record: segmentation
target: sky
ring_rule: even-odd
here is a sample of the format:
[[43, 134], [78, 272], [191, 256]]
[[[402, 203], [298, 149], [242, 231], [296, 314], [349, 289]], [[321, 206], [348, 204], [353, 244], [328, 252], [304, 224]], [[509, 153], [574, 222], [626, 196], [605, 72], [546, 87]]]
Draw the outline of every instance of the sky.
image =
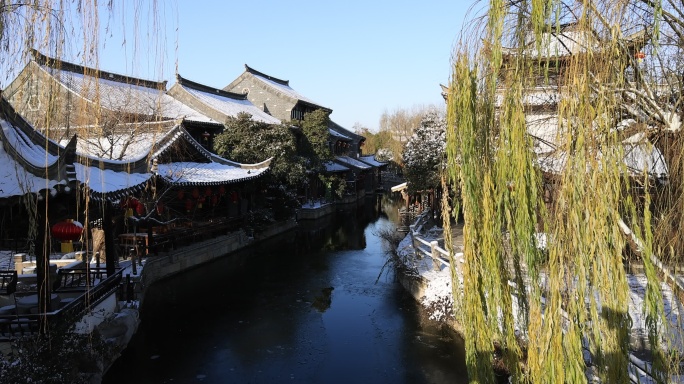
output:
[[[172, 2], [160, 1], [155, 11], [160, 19], [155, 23], [149, 22], [150, 9], [123, 9], [115, 4], [115, 13], [123, 14], [129, 22], [134, 17], [140, 24], [135, 31], [128, 22], [102, 21], [103, 27], [107, 31], [99, 57], [100, 69], [155, 80], [168, 80], [168, 88], [174, 83], [176, 70], [184, 78], [217, 88], [223, 88], [243, 72], [245, 64], [269, 75], [289, 81], [292, 88], [318, 104], [332, 109], [331, 119], [349, 130], [359, 124], [374, 131], [378, 128], [381, 114], [399, 109], [431, 105], [443, 106], [440, 84], [447, 85], [450, 77], [452, 52], [468, 10], [472, 4], [470, 0], [378, 1], [360, 1], [354, 0], [327, 2], [302, 0], [249, 2], [232, 0], [210, 1], [179, 0]], [[120, 42], [121, 25], [126, 25], [126, 45]]]

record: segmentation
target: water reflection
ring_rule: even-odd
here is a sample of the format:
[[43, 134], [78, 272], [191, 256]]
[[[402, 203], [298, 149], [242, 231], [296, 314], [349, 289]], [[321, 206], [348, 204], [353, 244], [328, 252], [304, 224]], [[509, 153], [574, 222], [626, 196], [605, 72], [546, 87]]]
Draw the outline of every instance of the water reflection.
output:
[[379, 230], [393, 224], [379, 208], [380, 202], [371, 200], [358, 209], [355, 205], [324, 220], [303, 222], [299, 230], [263, 245], [229, 257], [151, 287], [146, 300], [141, 327], [133, 342], [105, 379], [104, 383], [162, 383], [166, 382], [241, 383], [305, 382], [309, 383], [387, 382], [400, 383], [466, 383], [462, 343], [450, 332], [423, 318], [416, 302], [396, 282], [391, 270], [378, 276], [386, 260], [381, 239], [376, 236]]

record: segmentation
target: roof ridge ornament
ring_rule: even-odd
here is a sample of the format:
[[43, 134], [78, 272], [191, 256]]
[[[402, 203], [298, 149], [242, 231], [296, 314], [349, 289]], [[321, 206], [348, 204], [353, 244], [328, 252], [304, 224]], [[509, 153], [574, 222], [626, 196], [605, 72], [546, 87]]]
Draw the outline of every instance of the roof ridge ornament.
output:
[[162, 91], [166, 91], [167, 81], [155, 81], [123, 75], [65, 61], [42, 54], [37, 49], [32, 49], [31, 54], [34, 61], [40, 65], [44, 65], [54, 69], [66, 71], [94, 77], [106, 80], [149, 88]]
[[262, 77], [275, 82], [289, 87], [289, 80], [285, 80], [277, 78], [256, 70], [255, 69], [250, 67], [246, 64], [244, 64], [246, 72], [250, 73], [257, 76]]
[[183, 78], [180, 74], [176, 73], [176, 80], [179, 85], [192, 89], [203, 92], [214, 93], [220, 96], [226, 97], [238, 100], [247, 100], [247, 93], [239, 93], [231, 92], [209, 86]]

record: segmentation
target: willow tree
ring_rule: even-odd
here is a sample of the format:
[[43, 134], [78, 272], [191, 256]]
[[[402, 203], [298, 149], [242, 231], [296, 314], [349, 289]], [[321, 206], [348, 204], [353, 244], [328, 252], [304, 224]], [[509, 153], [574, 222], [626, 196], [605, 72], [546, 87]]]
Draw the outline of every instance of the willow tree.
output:
[[[671, 128], [680, 107], [658, 93], [645, 91], [648, 78], [639, 62], [646, 47], [658, 53], [664, 9], [659, 1], [490, 0], [483, 8], [484, 12], [466, 33], [455, 51], [452, 78], [448, 95], [448, 128], [447, 137], [448, 177], [460, 194], [464, 221], [464, 265], [455, 273], [454, 294], [461, 311], [456, 314], [464, 327], [467, 365], [471, 382], [495, 382], [492, 366], [496, 355], [500, 355], [515, 382], [560, 382], [585, 383], [597, 377], [601, 382], [629, 383], [629, 290], [624, 260], [627, 252], [642, 259], [648, 281], [643, 306], [652, 356], [654, 377], [664, 381], [670, 373], [670, 348], [662, 343], [665, 324], [660, 280], [653, 261], [667, 251], [654, 246], [652, 203], [663, 183], [661, 156], [647, 141], [659, 130]], [[669, 179], [669, 183], [682, 184], [682, 180]], [[682, 13], [672, 12], [669, 17], [681, 17]], [[648, 111], [660, 111], [658, 118]]]
[[[126, 68], [138, 68], [137, 62], [162, 66], [165, 46], [163, 11], [156, 1], [135, 1], [124, 5], [109, 1], [102, 2], [95, 0], [1, 0], [0, 5], [0, 67], [3, 75], [0, 79], [0, 86], [4, 88], [30, 60], [34, 50], [48, 54], [53, 57], [83, 62], [90, 67], [96, 68], [95, 73], [83, 73], [84, 77], [96, 79], [99, 66], [99, 56], [107, 43], [112, 47], [125, 47], [126, 55], [120, 55], [131, 59]], [[86, 223], [88, 219], [88, 207], [92, 207], [87, 193], [64, 189], [64, 195], [55, 197], [43, 191], [51, 191], [48, 178], [42, 192], [32, 193], [29, 183], [18, 180], [24, 193], [21, 199], [28, 223], [26, 235], [28, 251], [36, 256], [38, 282], [39, 308], [48, 308], [51, 285], [49, 281], [50, 225], [48, 216], [55, 216], [55, 207], [69, 200], [69, 204], [75, 204], [75, 213], [84, 212], [82, 204], [86, 205]], [[0, 382], [77, 382], [77, 361], [66, 354], [75, 350], [57, 342], [56, 335], [49, 335], [44, 339], [35, 339], [42, 342], [35, 351], [27, 345], [11, 351], [15, 359], [5, 360], [6, 350], [0, 358]], [[99, 107], [102, 96], [97, 81], [92, 81], [83, 93], [96, 110], [70, 112], [82, 114], [96, 124], [101, 123], [102, 113]], [[54, 112], [43, 106], [41, 112], [45, 117], [45, 126], [52, 126], [55, 121], [48, 121]], [[47, 317], [41, 317], [41, 333], [49, 333]], [[51, 97], [57, 97], [58, 93], [49, 92]], [[87, 344], [92, 347], [92, 339]], [[18, 177], [25, 173], [17, 172]], [[79, 136], [85, 131], [78, 131]]]

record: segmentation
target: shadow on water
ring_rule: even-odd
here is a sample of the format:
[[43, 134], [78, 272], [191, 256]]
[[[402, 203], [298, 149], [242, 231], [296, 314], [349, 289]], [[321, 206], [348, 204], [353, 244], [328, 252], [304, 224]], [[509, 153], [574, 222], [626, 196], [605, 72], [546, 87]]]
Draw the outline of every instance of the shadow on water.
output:
[[463, 345], [455, 334], [424, 318], [418, 304], [400, 287], [391, 271], [377, 277], [386, 260], [381, 239], [375, 235], [381, 227], [392, 225], [376, 200], [369, 199], [362, 205], [350, 207], [322, 220], [302, 222], [297, 230], [149, 287], [140, 328], [129, 346], [104, 379], [104, 383], [338, 383], [359, 382], [428, 383], [467, 383]]

